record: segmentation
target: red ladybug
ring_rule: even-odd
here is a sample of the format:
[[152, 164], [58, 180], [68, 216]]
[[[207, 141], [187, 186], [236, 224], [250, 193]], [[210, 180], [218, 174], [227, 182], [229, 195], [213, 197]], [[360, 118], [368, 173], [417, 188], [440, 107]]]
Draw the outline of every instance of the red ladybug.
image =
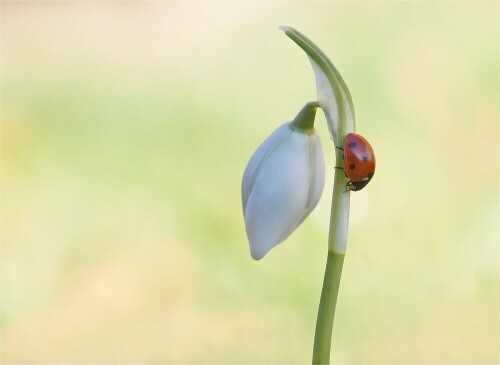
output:
[[348, 179], [347, 188], [352, 191], [358, 191], [364, 188], [370, 181], [374, 174], [376, 161], [373, 149], [370, 144], [365, 138], [358, 134], [350, 133], [346, 137], [344, 143], [344, 151], [343, 155], [344, 159], [344, 171]]

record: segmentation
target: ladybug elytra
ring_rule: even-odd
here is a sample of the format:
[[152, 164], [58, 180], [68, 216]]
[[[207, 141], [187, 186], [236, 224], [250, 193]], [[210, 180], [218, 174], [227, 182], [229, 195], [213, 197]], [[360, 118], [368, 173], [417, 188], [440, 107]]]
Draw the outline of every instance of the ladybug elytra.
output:
[[343, 151], [344, 165], [344, 171], [346, 176], [349, 180], [347, 184], [347, 188], [352, 191], [358, 191], [364, 188], [370, 181], [374, 174], [376, 161], [373, 149], [370, 144], [365, 138], [358, 134], [350, 133], [345, 138]]

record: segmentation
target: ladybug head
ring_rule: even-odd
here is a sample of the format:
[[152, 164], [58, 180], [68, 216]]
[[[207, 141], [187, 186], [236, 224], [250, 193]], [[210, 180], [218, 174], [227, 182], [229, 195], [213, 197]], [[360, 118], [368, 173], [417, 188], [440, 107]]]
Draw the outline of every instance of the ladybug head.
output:
[[351, 191], [357, 191], [361, 190], [368, 184], [371, 179], [372, 178], [367, 178], [360, 181], [352, 182], [354, 181], [349, 181], [347, 184], [348, 189]]

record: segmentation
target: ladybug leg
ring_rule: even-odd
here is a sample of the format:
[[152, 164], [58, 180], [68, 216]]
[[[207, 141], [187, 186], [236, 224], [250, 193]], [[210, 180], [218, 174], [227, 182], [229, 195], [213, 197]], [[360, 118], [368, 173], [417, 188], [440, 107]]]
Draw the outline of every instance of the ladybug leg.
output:
[[343, 170], [346, 178], [347, 178], [347, 175], [344, 168], [342, 167], [335, 166], [334, 169], [339, 169]]
[[344, 158], [344, 149], [340, 147], [335, 146], [337, 147], [334, 148], [341, 150], [343, 152], [342, 155], [343, 160]]
[[342, 151], [344, 151], [344, 149], [340, 147], [335, 146], [337, 147], [334, 148], [341, 150]]

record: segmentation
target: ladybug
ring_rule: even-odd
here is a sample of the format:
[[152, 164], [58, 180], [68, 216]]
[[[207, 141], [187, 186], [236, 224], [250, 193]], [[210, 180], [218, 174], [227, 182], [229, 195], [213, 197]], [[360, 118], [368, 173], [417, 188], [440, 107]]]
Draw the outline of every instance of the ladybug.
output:
[[344, 165], [344, 173], [349, 180], [347, 184], [347, 188], [352, 191], [358, 191], [364, 188], [370, 181], [374, 174], [376, 161], [373, 149], [370, 144], [365, 138], [358, 134], [350, 133], [345, 138], [343, 151]]

